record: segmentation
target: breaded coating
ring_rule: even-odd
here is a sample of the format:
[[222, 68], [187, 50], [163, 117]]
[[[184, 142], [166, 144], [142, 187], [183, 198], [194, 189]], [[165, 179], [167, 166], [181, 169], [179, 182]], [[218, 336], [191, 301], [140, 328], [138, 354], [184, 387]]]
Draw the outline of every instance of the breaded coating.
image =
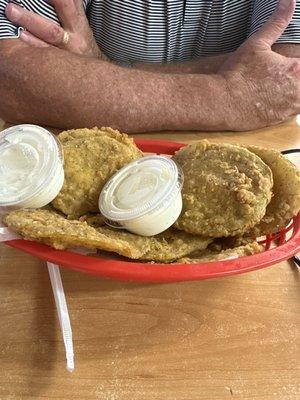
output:
[[102, 226], [106, 225], [104, 217], [100, 214], [88, 214], [79, 218], [79, 221], [83, 222], [87, 222], [88, 225], [96, 228]]
[[266, 214], [258, 224], [247, 233], [250, 237], [257, 237], [271, 233], [275, 233], [286, 226], [290, 220], [300, 212], [300, 173], [294, 165], [279, 152], [275, 150], [262, 148], [254, 146], [249, 146], [248, 149], [260, 157], [272, 170], [274, 183], [273, 190], [273, 197], [270, 203], [267, 207]]
[[129, 258], [161, 262], [170, 262], [196, 251], [205, 249], [212, 240], [208, 238], [190, 235], [183, 232], [175, 231], [170, 230], [156, 236], [150, 237], [143, 237], [124, 231], [117, 230], [107, 227], [101, 227], [95, 228], [89, 225], [86, 221], [70, 220], [54, 211], [39, 209], [37, 210], [23, 210], [13, 211], [5, 217], [5, 223], [14, 231], [18, 233], [27, 239], [43, 243], [51, 246], [57, 249], [63, 249], [75, 247], [83, 247], [91, 249], [100, 249], [110, 252], [114, 252]]
[[111, 130], [102, 131], [94, 128], [93, 130], [83, 129], [62, 132], [58, 137], [62, 142], [64, 154], [64, 163], [65, 179], [63, 187], [57, 197], [53, 200], [52, 204], [56, 209], [73, 218], [76, 218], [91, 212], [99, 212], [98, 201], [100, 193], [104, 185], [113, 174], [125, 165], [143, 156], [142, 152], [136, 147], [132, 140], [127, 135]]
[[265, 214], [267, 206], [271, 199], [273, 182], [271, 170], [259, 157], [246, 149], [235, 145], [225, 144], [214, 144], [204, 140], [185, 147], [176, 153], [173, 159], [183, 170], [185, 178], [183, 189], [183, 211], [174, 227], [187, 232], [215, 238], [240, 235], [258, 223]]
[[121, 133], [117, 130], [115, 130], [109, 127], [103, 127], [99, 128], [95, 126], [94, 128], [88, 129], [86, 128], [69, 130], [61, 132], [58, 136], [61, 143], [64, 144], [74, 139], [87, 139], [93, 137], [106, 136], [115, 139], [121, 143], [131, 146], [133, 142], [126, 134]]
[[177, 260], [177, 263], [193, 264], [212, 261], [218, 261], [229, 259], [233, 259], [245, 256], [250, 256], [264, 251], [264, 247], [256, 242], [251, 243], [246, 245], [228, 249], [220, 252], [219, 251], [205, 250], [197, 254], [197, 258], [191, 257], [185, 257], [181, 259]]
[[248, 244], [253, 243], [253, 238], [248, 237], [234, 236], [235, 237], [231, 237], [219, 238], [215, 239], [213, 243], [210, 244], [208, 248], [213, 251], [220, 252], [223, 250], [231, 249], [234, 248], [244, 246]]

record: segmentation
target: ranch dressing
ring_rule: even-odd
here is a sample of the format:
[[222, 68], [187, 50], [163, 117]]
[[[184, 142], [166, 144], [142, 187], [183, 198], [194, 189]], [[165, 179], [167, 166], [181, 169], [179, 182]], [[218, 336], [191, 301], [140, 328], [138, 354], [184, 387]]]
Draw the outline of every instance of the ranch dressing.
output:
[[150, 236], [155, 235], [164, 231], [174, 224], [181, 212], [182, 208], [182, 201], [181, 190], [183, 182], [183, 177], [181, 172], [175, 162], [166, 157], [160, 156], [147, 156], [133, 162], [125, 166], [112, 177], [103, 188], [99, 198], [99, 207], [101, 214], [105, 217], [108, 224], [114, 227], [122, 228], [137, 234], [145, 236]]
[[13, 209], [26, 208], [37, 208], [45, 206], [55, 198], [63, 185], [64, 177], [62, 151], [60, 146], [54, 135], [45, 129], [38, 126], [26, 124], [12, 127], [0, 133], [0, 212], [5, 212]]

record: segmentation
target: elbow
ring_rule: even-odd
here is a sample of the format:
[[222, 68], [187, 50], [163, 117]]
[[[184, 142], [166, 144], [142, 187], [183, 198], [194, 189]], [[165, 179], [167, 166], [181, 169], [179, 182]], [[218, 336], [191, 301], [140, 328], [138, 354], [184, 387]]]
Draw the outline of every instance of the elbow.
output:
[[19, 121], [24, 121], [24, 114], [20, 113], [20, 109], [17, 102], [11, 92], [4, 83], [3, 75], [1, 69], [0, 65], [0, 96], [1, 100], [0, 105], [0, 119], [6, 122], [15, 124], [21, 122]]
[[6, 122], [15, 123], [25, 122], [28, 118], [22, 111], [20, 93], [22, 92], [20, 86], [22, 83], [20, 79], [21, 74], [18, 70], [18, 63], [19, 51], [25, 46], [19, 40], [9, 39], [0, 41], [0, 51], [1, 55], [0, 64], [0, 118]]
[[[28, 122], [28, 119], [24, 113], [20, 112], [20, 108], [18, 106], [17, 102], [12, 99], [5, 87], [4, 89], [0, 82], [0, 96], [1, 100], [0, 105], [0, 120], [2, 120], [6, 122], [7, 123], [15, 124], [20, 123], [24, 123]], [[2, 80], [1, 69], [0, 71], [0, 81]]]
[[[19, 115], [17, 114], [17, 110], [12, 109], [8, 110], [3, 110], [1, 106], [0, 107], [0, 122], [1, 120], [4, 121], [6, 123], [10, 124], [15, 125], [19, 124], [32, 122], [30, 119], [23, 115]], [[0, 94], [1, 96], [1, 92]]]

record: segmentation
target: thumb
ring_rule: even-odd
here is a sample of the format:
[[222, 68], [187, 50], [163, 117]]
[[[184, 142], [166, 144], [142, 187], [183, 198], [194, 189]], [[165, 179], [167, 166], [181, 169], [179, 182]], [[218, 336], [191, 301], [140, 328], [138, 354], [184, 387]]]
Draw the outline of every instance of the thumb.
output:
[[288, 26], [291, 21], [295, 11], [296, 0], [279, 0], [277, 7], [269, 19], [260, 30], [251, 36], [246, 43], [252, 43], [256, 47], [260, 47], [264, 49], [270, 48], [279, 38], [283, 33]]

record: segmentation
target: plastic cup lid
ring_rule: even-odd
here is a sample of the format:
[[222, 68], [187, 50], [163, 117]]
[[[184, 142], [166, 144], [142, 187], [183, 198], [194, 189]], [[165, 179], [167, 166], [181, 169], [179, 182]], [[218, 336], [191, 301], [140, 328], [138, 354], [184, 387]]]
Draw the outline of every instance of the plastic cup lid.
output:
[[102, 191], [99, 198], [99, 207], [100, 211], [105, 218], [114, 221], [123, 221], [137, 218], [154, 211], [167, 208], [176, 197], [181, 190], [183, 183], [183, 177], [182, 172], [172, 159], [162, 156], [146, 156], [127, 165], [120, 170], [107, 182]]
[[[0, 132], [0, 187], [5, 190], [3, 183], [7, 173], [13, 172], [17, 179], [22, 179], [22, 188], [15, 191], [15, 194], [7, 194], [8, 201], [0, 201], [0, 207], [5, 207], [17, 204], [22, 201], [25, 201], [34, 197], [47, 187], [58, 166], [63, 164], [62, 155], [62, 151], [58, 141], [52, 133], [39, 126], [27, 124], [12, 127]], [[19, 165], [15, 166], [15, 158], [19, 156]], [[11, 184], [14, 185], [13, 178]], [[39, 154], [43, 155], [41, 158]], [[4, 198], [5, 192], [2, 196]]]

